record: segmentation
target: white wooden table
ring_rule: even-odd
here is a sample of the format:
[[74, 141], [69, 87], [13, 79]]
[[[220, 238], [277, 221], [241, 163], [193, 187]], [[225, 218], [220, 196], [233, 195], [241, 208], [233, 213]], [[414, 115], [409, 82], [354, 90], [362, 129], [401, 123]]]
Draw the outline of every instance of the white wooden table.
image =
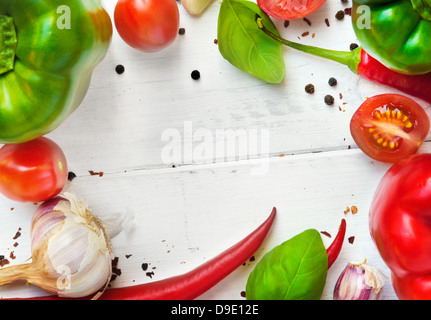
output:
[[[397, 91], [361, 79], [343, 66], [284, 48], [287, 75], [283, 83], [276, 85], [267, 84], [237, 69], [222, 58], [214, 41], [217, 37], [217, 21], [221, 0], [214, 0], [201, 16], [190, 16], [179, 3], [181, 19], [180, 27], [185, 28], [185, 34], [178, 37], [173, 45], [157, 53], [145, 54], [128, 47], [114, 30], [112, 45], [105, 60], [96, 68], [90, 89], [80, 108], [57, 129], [48, 136], [59, 144], [67, 156], [69, 167], [77, 176], [67, 188], [88, 202], [94, 212], [102, 217], [125, 213], [128, 219], [121, 234], [112, 239], [114, 253], [119, 259], [118, 267], [122, 273], [110, 285], [120, 287], [157, 280], [187, 272], [221, 252], [241, 239], [263, 222], [275, 205], [278, 215], [266, 240], [255, 256], [258, 261], [265, 252], [306, 229], [312, 228], [335, 235], [343, 217], [348, 223], [345, 243], [339, 258], [330, 270], [322, 299], [331, 300], [335, 281], [348, 262], [367, 258], [369, 264], [390, 275], [371, 240], [368, 229], [368, 209], [376, 187], [389, 165], [372, 161], [357, 148], [349, 132], [350, 117], [367, 96]], [[335, 19], [336, 12], [351, 6], [338, 0], [329, 0], [322, 8], [308, 17], [312, 25], [307, 24], [301, 19], [292, 21], [286, 29], [281, 20], [275, 22], [284, 37], [304, 43], [333, 49], [346, 50], [356, 41], [349, 15], [342, 22]], [[13, 263], [21, 263], [30, 257], [29, 238], [30, 220], [36, 206], [14, 202], [0, 196], [0, 255], [14, 254]], [[247, 278], [256, 262], [248, 262], [198, 299], [242, 300]], [[249, 142], [262, 141], [263, 147], [253, 151], [239, 148], [232, 156], [218, 152], [200, 158], [199, 153], [204, 141], [219, 151], [229, 147], [228, 141], [216, 141], [217, 131], [238, 133], [245, 132]], [[1, 288], [1, 297], [31, 296], [43, 294], [40, 289], [20, 283]], [[180, 154], [173, 160], [167, 152], [174, 137], [181, 139]], [[397, 299], [388, 280], [384, 289], [384, 299]], [[116, 0], [105, 0], [105, 6], [112, 17]], [[334, 106], [327, 106], [323, 100], [328, 93], [336, 97]], [[310, 95], [303, 90], [308, 83], [315, 84], [316, 92]], [[22, 228], [18, 247], [12, 247], [17, 229]], [[153, 274], [151, 279], [140, 266], [147, 262]], [[193, 70], [200, 70], [201, 78], [194, 81], [190, 75]], [[124, 74], [118, 75], [114, 68], [121, 63], [125, 68]], [[327, 85], [330, 77], [338, 79], [338, 85], [334, 87]], [[343, 212], [350, 206], [358, 207], [357, 214]], [[329, 245], [333, 239], [321, 234], [325, 245]], [[430, 142], [423, 144], [421, 151], [431, 151]], [[103, 172], [103, 176], [91, 175], [88, 171]], [[352, 236], [356, 238], [352, 244], [346, 239]], [[330, 28], [325, 23], [325, 17], [330, 21]], [[423, 104], [428, 113], [430, 106]], [[301, 37], [308, 30], [309, 36]]]

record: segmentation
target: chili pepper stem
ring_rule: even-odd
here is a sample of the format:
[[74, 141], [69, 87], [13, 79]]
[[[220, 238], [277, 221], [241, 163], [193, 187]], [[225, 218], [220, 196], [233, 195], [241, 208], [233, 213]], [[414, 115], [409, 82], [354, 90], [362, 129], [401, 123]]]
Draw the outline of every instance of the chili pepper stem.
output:
[[290, 41], [279, 36], [275, 34], [265, 27], [260, 17], [256, 14], [256, 22], [259, 28], [266, 34], [282, 44], [299, 51], [330, 60], [340, 63], [349, 67], [350, 70], [357, 74], [358, 72], [358, 66], [361, 60], [361, 48], [357, 48], [352, 51], [339, 51], [321, 48], [302, 44]]

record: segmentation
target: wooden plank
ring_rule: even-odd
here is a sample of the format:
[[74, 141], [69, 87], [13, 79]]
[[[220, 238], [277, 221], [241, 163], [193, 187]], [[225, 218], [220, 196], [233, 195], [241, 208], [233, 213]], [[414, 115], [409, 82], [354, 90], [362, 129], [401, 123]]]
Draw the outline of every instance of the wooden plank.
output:
[[[125, 286], [156, 280], [186, 272], [213, 257], [248, 234], [266, 218], [273, 206], [277, 207], [278, 213], [274, 226], [261, 249], [255, 255], [256, 261], [268, 250], [310, 227], [336, 235], [342, 217], [348, 221], [346, 238], [355, 236], [354, 244], [350, 244], [346, 239], [341, 255], [329, 272], [323, 299], [332, 299], [332, 291], [336, 280], [348, 261], [359, 261], [366, 257], [369, 264], [379, 268], [388, 276], [389, 271], [380, 258], [370, 238], [368, 230], [368, 209], [377, 184], [389, 165], [373, 162], [358, 150], [345, 150], [340, 151], [270, 158], [265, 165], [264, 159], [154, 170], [141, 170], [132, 172], [78, 177], [69, 185], [68, 190], [74, 192], [87, 201], [94, 212], [104, 219], [125, 214], [124, 231], [112, 240], [115, 255], [119, 257], [119, 267], [123, 272], [111, 285], [116, 286]], [[29, 229], [28, 218], [35, 209], [33, 204], [15, 206], [15, 210], [8, 212], [14, 203], [2, 201], [3, 213], [0, 217], [1, 250], [7, 255], [12, 243], [11, 238], [18, 227], [22, 228], [19, 246], [14, 249], [16, 257], [14, 263], [28, 259], [28, 239]], [[256, 262], [248, 262], [217, 286], [203, 295], [199, 299], [240, 299], [248, 276]], [[2, 296], [34, 293], [29, 286], [20, 287], [13, 286], [14, 290], [2, 290]], [[250, 174], [257, 166], [268, 166], [268, 171], [262, 175]], [[385, 299], [396, 299], [389, 282], [385, 288]], [[151, 279], [141, 267], [143, 262], [149, 264], [148, 272], [154, 272]], [[357, 214], [344, 213], [346, 207], [357, 206]], [[322, 239], [327, 247], [332, 239], [322, 234]], [[428, 143], [426, 150], [431, 149]]]

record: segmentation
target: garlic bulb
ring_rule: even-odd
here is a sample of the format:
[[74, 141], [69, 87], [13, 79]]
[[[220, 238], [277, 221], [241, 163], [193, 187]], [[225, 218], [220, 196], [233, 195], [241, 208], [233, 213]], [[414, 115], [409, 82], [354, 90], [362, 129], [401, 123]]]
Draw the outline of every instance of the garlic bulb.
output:
[[336, 283], [333, 295], [334, 300], [382, 300], [382, 289], [387, 278], [378, 270], [370, 266], [366, 265], [366, 258], [362, 263], [356, 263], [350, 262], [340, 275]]
[[181, 2], [186, 11], [190, 14], [194, 15], [198, 15], [202, 13], [212, 0], [181, 0]]
[[95, 299], [100, 295], [109, 283], [112, 273], [112, 256], [110, 240], [100, 219], [95, 216], [82, 201], [78, 201], [75, 196], [69, 192], [42, 203], [33, 215], [31, 227], [31, 247], [32, 259], [31, 263], [11, 266], [0, 270], [0, 286], [18, 280], [26, 280], [52, 294], [68, 298], [81, 298], [95, 294]]

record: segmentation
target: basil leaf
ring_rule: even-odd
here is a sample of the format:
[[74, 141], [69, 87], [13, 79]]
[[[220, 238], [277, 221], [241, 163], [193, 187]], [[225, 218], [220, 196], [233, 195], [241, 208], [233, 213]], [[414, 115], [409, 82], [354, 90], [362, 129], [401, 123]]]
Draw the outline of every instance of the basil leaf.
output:
[[326, 282], [328, 261], [326, 250], [318, 230], [309, 229], [281, 244], [265, 254], [250, 274], [246, 286], [246, 300], [320, 300]]
[[233, 65], [246, 72], [269, 83], [279, 83], [284, 79], [285, 73], [285, 67], [282, 44], [267, 35], [259, 29], [255, 21], [256, 13], [260, 16], [264, 25], [275, 34], [279, 34], [274, 24], [267, 14], [260, 9], [257, 4], [249, 1], [241, 0], [224, 0], [221, 4], [218, 20], [218, 28], [217, 33], [218, 45], [221, 55]]

